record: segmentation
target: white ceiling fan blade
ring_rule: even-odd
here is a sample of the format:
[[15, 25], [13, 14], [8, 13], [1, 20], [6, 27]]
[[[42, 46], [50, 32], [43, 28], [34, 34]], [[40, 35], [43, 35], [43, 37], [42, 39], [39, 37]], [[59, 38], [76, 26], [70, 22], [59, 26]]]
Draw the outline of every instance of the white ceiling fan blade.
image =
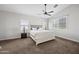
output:
[[53, 13], [55, 11], [49, 11], [51, 12], [47, 12], [49, 13]]
[[44, 14], [50, 16], [52, 15], [49, 14]]
[[54, 7], [55, 8], [59, 5], [57, 4], [55, 4]]

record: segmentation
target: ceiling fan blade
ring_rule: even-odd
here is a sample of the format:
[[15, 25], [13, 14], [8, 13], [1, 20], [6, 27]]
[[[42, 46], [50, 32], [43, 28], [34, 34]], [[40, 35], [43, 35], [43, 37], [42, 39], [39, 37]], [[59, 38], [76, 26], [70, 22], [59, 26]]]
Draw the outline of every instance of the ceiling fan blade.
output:
[[49, 11], [51, 12], [47, 12], [49, 13], [53, 13], [55, 11]]
[[52, 16], [51, 15], [47, 13], [47, 14], [44, 15]]
[[57, 4], [55, 4], [54, 7], [55, 8], [59, 5]]

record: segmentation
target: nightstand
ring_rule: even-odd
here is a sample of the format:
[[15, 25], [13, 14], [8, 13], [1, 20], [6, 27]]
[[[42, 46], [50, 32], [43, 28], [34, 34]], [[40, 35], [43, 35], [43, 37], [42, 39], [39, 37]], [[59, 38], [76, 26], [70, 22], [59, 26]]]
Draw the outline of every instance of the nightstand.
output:
[[27, 33], [21, 33], [21, 38], [27, 38]]

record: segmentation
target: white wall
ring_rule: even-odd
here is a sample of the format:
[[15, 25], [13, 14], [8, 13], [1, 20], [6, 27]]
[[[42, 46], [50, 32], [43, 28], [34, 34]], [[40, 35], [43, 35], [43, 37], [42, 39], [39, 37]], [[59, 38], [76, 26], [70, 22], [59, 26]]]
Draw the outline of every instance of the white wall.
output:
[[[79, 5], [72, 5], [68, 7], [56, 14], [52, 17], [49, 19], [49, 29], [53, 30], [56, 34], [56, 35], [61, 37], [70, 39], [71, 40], [79, 42]], [[53, 17], [61, 17], [62, 16], [67, 16], [67, 21], [66, 28], [65, 29], [61, 29], [53, 28], [53, 24], [52, 26], [54, 20], [56, 19]]]
[[10, 39], [15, 38], [19, 38], [20, 36], [20, 31], [21, 33], [20, 28], [20, 20], [23, 19], [25, 20], [29, 20], [30, 24], [33, 25], [42, 25], [44, 22], [44, 20], [40, 18], [34, 16], [24, 15], [19, 14], [10, 12], [0, 11], [0, 40]]

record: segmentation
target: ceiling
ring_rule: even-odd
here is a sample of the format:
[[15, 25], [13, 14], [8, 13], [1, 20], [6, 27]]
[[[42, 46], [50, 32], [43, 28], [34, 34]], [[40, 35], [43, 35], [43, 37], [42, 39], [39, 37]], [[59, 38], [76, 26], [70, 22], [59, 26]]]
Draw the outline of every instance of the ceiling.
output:
[[[44, 4], [0, 4], [0, 10], [11, 12], [13, 12], [27, 15], [31, 15], [43, 18], [47, 18], [51, 16], [46, 16], [43, 14], [41, 13], [43, 13], [42, 10], [44, 10], [44, 6], [45, 8]], [[69, 4], [59, 4], [58, 7], [54, 8], [54, 6], [53, 8], [54, 4], [47, 4], [47, 10], [48, 12], [53, 10], [55, 12], [50, 14], [52, 15], [52, 16], [56, 13], [60, 11], [69, 6]]]

